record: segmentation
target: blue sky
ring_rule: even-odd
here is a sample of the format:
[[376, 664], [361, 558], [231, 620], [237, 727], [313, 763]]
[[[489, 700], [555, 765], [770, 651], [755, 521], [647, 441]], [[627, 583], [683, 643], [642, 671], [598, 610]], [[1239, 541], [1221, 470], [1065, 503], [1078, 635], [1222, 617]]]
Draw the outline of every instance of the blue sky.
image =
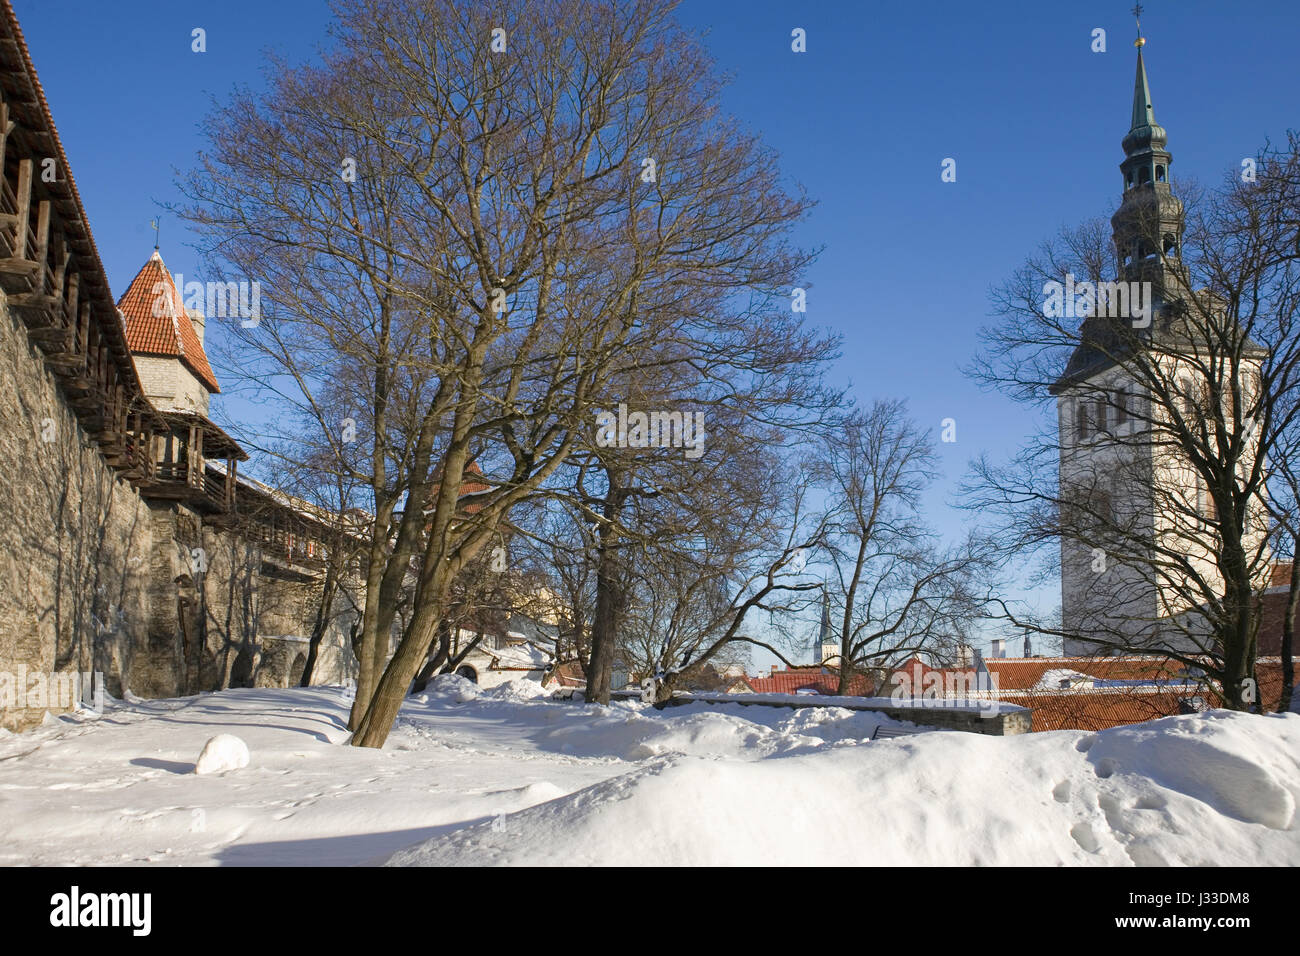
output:
[[[1120, 141], [1128, 128], [1134, 69], [1132, 0], [1082, 3], [934, 2], [923, 4], [757, 0], [684, 0], [678, 16], [690, 28], [702, 31], [720, 69], [734, 76], [724, 105], [782, 154], [784, 170], [821, 202], [799, 237], [826, 250], [811, 272], [808, 320], [844, 334], [844, 357], [831, 374], [853, 384], [860, 401], [904, 396], [922, 424], [955, 418], [958, 442], [941, 446], [946, 479], [930, 495], [930, 518], [952, 534], [970, 517], [946, 506], [968, 460], [984, 451], [1006, 458], [1035, 425], [1025, 409], [981, 391], [959, 372], [978, 348], [977, 329], [987, 321], [989, 288], [1006, 277], [1041, 240], [1065, 225], [1113, 211], [1120, 197]], [[304, 60], [323, 42], [330, 13], [321, 0], [185, 2], [174, 0], [13, 0], [63, 141], [115, 294], [120, 294], [153, 249], [151, 221], [176, 194], [176, 172], [192, 165], [211, 97], [224, 97], [236, 83], [260, 84], [265, 50]], [[1209, 181], [1298, 125], [1295, 37], [1300, 36], [1300, 6], [1287, 0], [1242, 4], [1155, 0], [1144, 5], [1145, 52], [1157, 119], [1168, 131], [1173, 175]], [[195, 259], [182, 224], [164, 217], [161, 249], [170, 270], [195, 278]], [[949, 156], [957, 161], [957, 182], [941, 183], [940, 163]], [[207, 53], [191, 53], [191, 29], [206, 29]], [[807, 53], [791, 52], [791, 30], [806, 30]], [[1107, 30], [1107, 52], [1092, 53], [1092, 30]]]

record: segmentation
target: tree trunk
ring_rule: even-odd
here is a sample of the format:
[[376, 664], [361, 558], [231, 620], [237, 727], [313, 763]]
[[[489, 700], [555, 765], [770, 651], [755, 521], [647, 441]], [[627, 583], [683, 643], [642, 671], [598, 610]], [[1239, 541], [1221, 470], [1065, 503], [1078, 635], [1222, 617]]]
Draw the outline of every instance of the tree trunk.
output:
[[1225, 586], [1224, 605], [1225, 626], [1220, 636], [1223, 660], [1223, 694], [1226, 708], [1234, 710], [1250, 710], [1252, 705], [1245, 700], [1245, 682], [1254, 672], [1254, 645], [1252, 628], [1254, 613], [1254, 596], [1246, 556], [1239, 539], [1234, 533], [1236, 525], [1226, 529], [1222, 553], [1222, 563]]
[[619, 620], [623, 597], [618, 564], [617, 518], [620, 514], [625, 493], [619, 484], [620, 473], [611, 467], [607, 472], [609, 485], [605, 498], [597, 551], [596, 606], [591, 631], [591, 655], [587, 675], [586, 700], [608, 705], [612, 679], [612, 671], [619, 629]]
[[454, 673], [459, 666], [474, 649], [479, 646], [485, 635], [484, 630], [479, 630], [473, 639], [462, 648], [458, 652], [444, 667], [443, 673]]
[[422, 666], [430, 641], [445, 610], [445, 601], [441, 596], [426, 601], [413, 617], [408, 636], [402, 640], [376, 686], [372, 700], [351, 740], [354, 746], [381, 748], [392, 727], [413, 679]]
[[386, 556], [376, 525], [367, 567], [365, 603], [363, 608], [360, 638], [355, 649], [358, 661], [358, 674], [356, 692], [349, 718], [349, 729], [356, 732], [372, 698], [377, 675], [373, 665], [372, 646], [376, 642], [379, 625], [380, 586], [382, 581]]
[[[1295, 624], [1295, 618], [1300, 602], [1300, 569], [1293, 558], [1291, 575], [1288, 590], [1288, 596], [1283, 618], [1280, 653], [1281, 657], [1281, 685], [1277, 712], [1285, 713], [1290, 711], [1294, 690], [1294, 672], [1293, 656]], [[1293, 544], [1300, 546], [1300, 536], [1293, 540]], [[1293, 556], [1297, 549], [1293, 546]]]
[[307, 656], [299, 686], [306, 687], [311, 686], [311, 681], [318, 655], [319, 646], [327, 628], [338, 579], [332, 562], [327, 568], [326, 574], [309, 644]]
[[[412, 687], [412, 693], [422, 693], [427, 687], [428, 683], [447, 659], [450, 652], [450, 627], [447, 621], [441, 621], [428, 651], [428, 660], [418, 673]], [[434, 652], [433, 642], [437, 642], [439, 648]]]
[[839, 662], [839, 676], [837, 686], [837, 695], [842, 696], [849, 696], [849, 689], [854, 673], [852, 664], [848, 656], [842, 653]]
[[660, 704], [664, 703], [671, 699], [676, 690], [676, 686], [678, 682], [679, 674], [677, 673], [664, 674], [664, 678], [656, 683], [655, 703]]

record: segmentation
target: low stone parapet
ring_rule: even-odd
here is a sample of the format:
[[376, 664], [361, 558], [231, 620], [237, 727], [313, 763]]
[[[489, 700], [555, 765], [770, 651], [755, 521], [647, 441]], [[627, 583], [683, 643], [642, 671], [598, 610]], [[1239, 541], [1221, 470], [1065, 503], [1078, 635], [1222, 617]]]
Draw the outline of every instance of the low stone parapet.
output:
[[[734, 704], [745, 706], [785, 707], [791, 709], [836, 707], [852, 710], [878, 712], [890, 718], [922, 726], [992, 735], [1008, 735], [1028, 733], [1031, 728], [1031, 709], [995, 700], [909, 699], [846, 697], [818, 695], [681, 693], [656, 706], [660, 707], [684, 705], [689, 703]], [[611, 693], [611, 700], [640, 700], [641, 694], [635, 691], [616, 691]]]

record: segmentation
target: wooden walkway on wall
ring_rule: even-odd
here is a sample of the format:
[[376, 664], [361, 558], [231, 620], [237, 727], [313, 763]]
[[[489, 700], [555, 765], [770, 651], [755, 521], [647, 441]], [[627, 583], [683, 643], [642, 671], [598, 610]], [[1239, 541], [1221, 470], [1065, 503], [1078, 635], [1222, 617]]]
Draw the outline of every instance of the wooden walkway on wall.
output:
[[9, 310], [23, 321], [30, 342], [38, 349], [47, 368], [56, 376], [67, 404], [111, 467], [136, 484], [148, 483], [152, 475], [151, 437], [166, 427], [143, 393], [103, 266], [99, 258], [72, 174], [11, 5], [0, 2], [0, 282]]

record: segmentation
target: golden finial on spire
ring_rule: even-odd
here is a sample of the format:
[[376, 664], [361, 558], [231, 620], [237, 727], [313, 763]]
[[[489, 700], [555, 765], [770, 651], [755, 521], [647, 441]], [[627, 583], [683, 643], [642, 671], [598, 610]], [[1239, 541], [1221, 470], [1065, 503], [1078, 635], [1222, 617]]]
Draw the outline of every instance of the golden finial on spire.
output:
[[1133, 45], [1139, 49], [1146, 44], [1146, 39], [1141, 35], [1140, 18], [1142, 11], [1141, 3], [1137, 3], [1131, 11], [1135, 17], [1137, 25], [1137, 37]]

